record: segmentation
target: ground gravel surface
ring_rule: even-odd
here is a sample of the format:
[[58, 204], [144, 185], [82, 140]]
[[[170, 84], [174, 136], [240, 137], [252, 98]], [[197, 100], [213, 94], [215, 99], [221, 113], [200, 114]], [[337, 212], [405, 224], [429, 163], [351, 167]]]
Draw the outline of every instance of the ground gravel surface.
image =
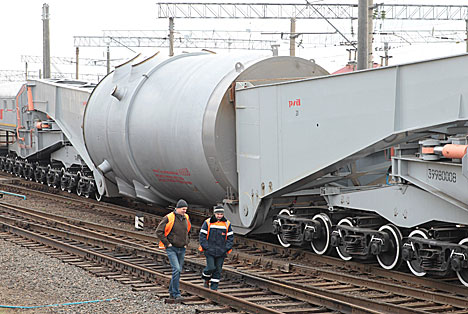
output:
[[111, 280], [94, 276], [80, 268], [63, 263], [59, 260], [0, 239], [0, 305], [32, 306], [78, 302], [97, 300], [113, 299], [114, 300], [85, 304], [38, 308], [29, 310], [19, 309], [19, 310], [0, 308], [0, 314], [9, 313], [194, 313], [195, 307], [178, 304], [166, 304], [150, 291], [144, 292], [133, 292], [130, 287]]
[[[141, 292], [133, 292], [130, 286], [124, 285], [112, 280], [97, 277], [78, 267], [66, 264], [59, 260], [40, 253], [0, 239], [0, 305], [23, 306], [34, 306], [110, 299], [114, 300], [86, 304], [36, 308], [27, 310], [23, 309], [11, 309], [0, 307], [0, 314], [9, 313], [135, 313], [194, 313], [196, 307], [177, 304], [166, 304], [151, 291]], [[2, 202], [20, 204], [24, 206], [43, 210], [96, 223], [104, 223], [109, 226], [117, 228], [132, 230], [132, 224], [113, 220], [92, 212], [88, 209], [80, 212], [75, 206], [67, 206], [63, 204], [56, 204], [33, 197], [25, 201], [6, 195]], [[145, 233], [154, 234], [154, 230], [146, 229]]]
[[[28, 195], [26, 200], [16, 197], [8, 195], [4, 195], [2, 202], [23, 206], [42, 211], [72, 218], [104, 225], [114, 228], [135, 231], [134, 225], [134, 221], [130, 222], [114, 219], [110, 216], [95, 208], [83, 208], [81, 204], [75, 203], [73, 199], [70, 199], [69, 203], [54, 203], [49, 200], [33, 195]], [[155, 236], [155, 227], [150, 228], [146, 227], [141, 232], [150, 235]], [[67, 195], [67, 192], [62, 194]]]

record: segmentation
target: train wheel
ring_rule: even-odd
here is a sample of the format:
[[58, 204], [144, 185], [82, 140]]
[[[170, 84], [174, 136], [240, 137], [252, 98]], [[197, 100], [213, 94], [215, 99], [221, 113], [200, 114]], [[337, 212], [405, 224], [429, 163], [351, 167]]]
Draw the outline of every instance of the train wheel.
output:
[[79, 179], [76, 186], [76, 193], [78, 196], [82, 196], [83, 195], [83, 191], [84, 185], [82, 182], [83, 181], [80, 177]]
[[377, 256], [377, 260], [381, 267], [388, 270], [400, 268], [399, 267], [402, 261], [401, 256], [401, 249], [403, 236], [397, 227], [393, 225], [389, 224], [380, 227], [379, 230], [388, 233], [390, 242], [390, 246], [388, 252], [383, 252]]
[[61, 168], [61, 172], [60, 187], [61, 191], [66, 191], [67, 187], [69, 183], [70, 182], [66, 179], [70, 177], [64, 177], [65, 173], [66, 173], [66, 169], [63, 167]]
[[22, 163], [18, 165], [16, 173], [16, 176], [20, 177], [24, 177], [24, 163]]
[[35, 173], [34, 175], [35, 170], [33, 164], [28, 164], [28, 178], [26, 178], [30, 181], [34, 181], [34, 179]]
[[30, 178], [30, 164], [26, 161], [25, 160], [24, 176], [25, 180], [29, 180]]
[[[342, 250], [343, 249], [339, 247], [341, 246], [337, 246], [336, 249], [337, 252], [339, 256], [342, 260], [348, 261], [352, 259], [352, 256]], [[347, 225], [352, 227], [353, 225], [353, 224], [349, 218], [344, 218], [340, 220], [337, 225]], [[340, 230], [339, 229], [340, 237], [344, 237], [343, 236]]]
[[[458, 271], [456, 272], [458, 277], [460, 281], [464, 286], [468, 286], [468, 270], [466, 269], [462, 269], [464, 270]], [[459, 243], [461, 245], [463, 244], [468, 245], [465, 243], [468, 243], [468, 238], [464, 238], [466, 239], [462, 239]]]
[[[279, 243], [284, 247], [290, 247], [291, 244], [284, 240], [283, 235], [280, 233], [277, 235]], [[282, 209], [279, 213], [278, 215], [286, 215], [291, 216], [291, 214], [289, 210], [287, 209]], [[282, 223], [285, 223], [285, 221], [279, 218], [278, 219], [278, 220], [280, 227]]]
[[73, 194], [72, 182], [73, 178], [71, 175], [67, 181], [66, 187], [66, 191], [71, 194], [72, 192]]
[[[421, 265], [419, 265], [417, 260], [413, 260], [411, 261], [407, 261], [407, 263], [408, 267], [412, 273], [416, 276], [421, 277], [426, 275], [426, 272], [422, 269]], [[417, 229], [419, 230], [414, 230], [410, 233], [408, 237], [418, 237], [426, 239], [428, 239], [428, 234], [426, 230], [422, 229]], [[411, 244], [413, 251], [415, 250], [414, 246], [415, 245]]]
[[326, 214], [322, 213], [314, 216], [312, 219], [320, 223], [321, 227], [320, 230], [320, 234], [318, 238], [311, 241], [311, 246], [314, 252], [319, 255], [329, 254], [330, 245], [330, 241], [331, 229], [332, 226], [330, 218]]
[[52, 183], [53, 188], [60, 188], [61, 175], [62, 174], [56, 171], [54, 175], [53, 185]]
[[[81, 176], [81, 172], [77, 172], [77, 174], [74, 180], [75, 180], [76, 184], [76, 193], [78, 196], [82, 196], [83, 192], [83, 186]], [[72, 189], [70, 187], [69, 189], [69, 193], [72, 193]]]
[[54, 178], [54, 172], [50, 164], [48, 166], [48, 170], [46, 174], [46, 182], [49, 187], [52, 187]]
[[95, 191], [95, 197], [98, 202], [99, 202], [103, 199], [103, 195], [102, 195], [97, 191]]

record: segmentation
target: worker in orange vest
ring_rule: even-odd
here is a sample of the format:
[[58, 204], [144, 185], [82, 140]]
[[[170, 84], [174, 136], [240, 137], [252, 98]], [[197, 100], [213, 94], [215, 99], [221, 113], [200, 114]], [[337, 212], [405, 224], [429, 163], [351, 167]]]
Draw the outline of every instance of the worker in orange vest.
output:
[[223, 263], [226, 257], [232, 250], [234, 237], [232, 228], [230, 222], [224, 216], [224, 208], [220, 206], [215, 206], [213, 212], [213, 216], [209, 218], [203, 223], [199, 236], [200, 245], [199, 250], [205, 253], [206, 261], [206, 266], [202, 272], [202, 278], [204, 281], [204, 288], [210, 288], [213, 290], [217, 290], [219, 285]]
[[165, 249], [172, 269], [172, 276], [169, 289], [170, 298], [178, 301], [182, 301], [181, 293], [179, 289], [179, 285], [180, 275], [183, 269], [184, 260], [186, 248], [189, 242], [189, 232], [191, 228], [189, 217], [186, 213], [188, 206], [187, 202], [181, 198], [177, 203], [175, 210], [164, 217], [158, 226], [156, 232], [157, 236], [160, 240], [158, 248]]

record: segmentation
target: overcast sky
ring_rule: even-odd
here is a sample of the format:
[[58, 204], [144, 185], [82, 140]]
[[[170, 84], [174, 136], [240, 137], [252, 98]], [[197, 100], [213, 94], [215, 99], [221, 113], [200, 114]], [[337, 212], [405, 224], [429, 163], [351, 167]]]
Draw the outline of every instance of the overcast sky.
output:
[[[17, 0], [13, 1], [2, 1], [0, 5], [0, 37], [1, 41], [0, 60], [0, 70], [23, 70], [25, 65], [21, 63], [21, 55], [42, 56], [42, 6], [44, 2], [49, 4], [50, 12], [51, 56], [75, 57], [75, 50], [73, 36], [81, 35], [92, 36], [101, 36], [103, 30], [160, 30], [168, 28], [168, 20], [157, 18], [157, 6], [155, 0], [114, 1], [100, 0], [83, 0], [77, 1], [55, 0]], [[270, 21], [254, 20], [190, 20], [176, 19], [175, 24], [176, 29], [215, 29], [277, 31], [289, 32], [289, 20]], [[466, 47], [464, 43], [459, 43], [422, 45], [409, 43], [391, 44], [390, 56], [392, 54], [391, 64], [407, 62], [465, 52]], [[296, 55], [309, 59], [313, 59], [328, 70], [332, 72], [344, 66], [348, 58], [346, 47], [315, 47], [311, 44], [296, 48]], [[385, 29], [465, 29], [465, 21], [436, 21], [430, 22], [386, 21], [384, 26], [379, 22], [375, 22], [375, 27], [381, 27]], [[297, 32], [332, 31], [332, 28], [323, 21], [310, 21], [298, 20], [297, 25]], [[468, 0], [413, 1], [377, 1], [387, 3], [468, 5]], [[81, 48], [81, 57], [103, 59], [105, 55], [105, 48]], [[113, 48], [111, 53], [114, 58], [118, 57], [127, 58], [134, 54], [126, 48]], [[342, 32], [350, 32], [351, 21], [333, 21]], [[167, 48], [159, 48], [144, 49], [132, 48], [149, 55], [159, 50], [167, 54]], [[277, 39], [281, 45], [280, 55], [287, 55], [289, 47], [286, 41]], [[238, 2], [265, 2], [302, 3], [302, 0], [266, 1], [254, 1], [244, 0]], [[357, 3], [357, 1], [317, 1], [317, 3]], [[61, 66], [54, 66], [51, 71], [71, 71]], [[383, 47], [380, 39], [376, 39], [375, 48]], [[40, 68], [40, 65], [30, 65], [30, 69]], [[376, 52], [376, 61], [380, 62], [378, 55], [383, 53]], [[216, 2], [235, 2], [233, 1], [212, 1]], [[353, 27], [357, 32], [357, 22]]]

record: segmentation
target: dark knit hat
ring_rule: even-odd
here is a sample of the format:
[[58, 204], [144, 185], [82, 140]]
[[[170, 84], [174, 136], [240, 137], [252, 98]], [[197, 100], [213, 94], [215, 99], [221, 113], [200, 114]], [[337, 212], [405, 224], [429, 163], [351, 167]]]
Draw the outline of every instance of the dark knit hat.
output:
[[177, 203], [176, 208], [188, 207], [188, 206], [187, 202], [183, 199], [180, 199]]
[[224, 215], [224, 208], [221, 206], [215, 206], [213, 212], [214, 213], [223, 213]]

